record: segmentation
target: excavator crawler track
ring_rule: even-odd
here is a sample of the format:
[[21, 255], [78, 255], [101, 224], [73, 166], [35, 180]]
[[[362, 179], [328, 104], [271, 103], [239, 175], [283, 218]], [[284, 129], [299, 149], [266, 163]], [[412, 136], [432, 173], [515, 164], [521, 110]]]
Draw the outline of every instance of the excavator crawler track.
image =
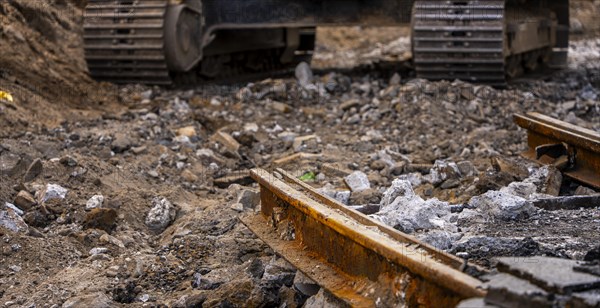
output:
[[85, 54], [90, 75], [97, 80], [118, 83], [133, 83], [167, 85], [172, 83], [167, 64], [164, 48], [164, 23], [167, 6], [167, 1], [157, 0], [90, 0], [85, 12], [84, 23], [84, 38]]
[[[199, 66], [189, 72], [170, 72], [165, 51], [165, 19], [167, 15], [168, 2], [163, 0], [90, 0], [86, 9], [84, 19], [84, 49], [90, 75], [97, 80], [121, 84], [180, 85], [191, 85], [205, 82], [241, 80], [245, 80], [255, 77], [265, 77], [287, 73], [301, 61], [310, 61], [314, 47], [315, 30], [308, 28], [300, 30], [301, 45], [290, 62], [282, 63], [281, 58], [285, 48], [275, 48], [267, 46], [261, 50], [254, 50], [205, 56]], [[214, 67], [209, 74], [206, 67]]]
[[413, 46], [413, 56], [417, 77], [433, 80], [452, 80], [457, 79], [488, 84], [496, 86], [502, 86], [506, 85], [505, 72], [504, 41], [505, 37], [505, 2], [494, 0], [453, 0], [449, 1], [429, 0], [416, 0], [413, 9], [412, 34]]

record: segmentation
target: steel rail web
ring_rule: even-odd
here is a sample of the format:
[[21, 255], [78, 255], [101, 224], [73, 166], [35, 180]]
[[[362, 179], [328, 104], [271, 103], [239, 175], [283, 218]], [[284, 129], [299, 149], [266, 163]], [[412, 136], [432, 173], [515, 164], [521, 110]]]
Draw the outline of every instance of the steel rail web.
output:
[[[474, 268], [456, 257], [436, 249], [394, 229], [380, 223], [319, 194], [310, 187], [281, 170], [277, 170], [282, 179], [262, 169], [252, 169], [251, 177], [260, 184], [261, 192], [261, 214], [250, 214], [241, 218], [242, 222], [277, 253], [340, 300], [351, 306], [360, 307], [373, 306], [377, 303], [392, 304], [404, 303], [408, 306], [451, 307], [466, 298], [485, 296], [485, 291], [480, 288], [482, 282], [462, 271], [467, 267]], [[291, 239], [280, 236], [286, 232], [293, 235]]]
[[522, 154], [525, 157], [534, 160], [538, 160], [536, 148], [540, 146], [552, 144], [564, 144], [568, 145], [568, 150], [574, 159], [574, 166], [565, 170], [563, 174], [573, 179], [587, 184], [596, 188], [600, 188], [600, 134], [594, 131], [573, 125], [535, 112], [532, 112], [525, 115], [515, 115], [514, 120], [517, 125], [527, 130], [528, 134], [528, 143], [529, 149]]

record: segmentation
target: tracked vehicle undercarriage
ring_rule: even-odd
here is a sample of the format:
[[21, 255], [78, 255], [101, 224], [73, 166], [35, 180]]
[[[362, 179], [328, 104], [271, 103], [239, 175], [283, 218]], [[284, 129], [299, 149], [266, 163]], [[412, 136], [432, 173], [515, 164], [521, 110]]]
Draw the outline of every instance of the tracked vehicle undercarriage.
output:
[[91, 76], [99, 80], [120, 83], [137, 83], [166, 85], [234, 77], [264, 72], [274, 72], [292, 67], [301, 61], [309, 61], [315, 45], [315, 27], [325, 25], [364, 25], [383, 26], [411, 24], [415, 70], [418, 77], [434, 80], [452, 80], [457, 79], [503, 86], [507, 79], [542, 66], [560, 67], [566, 64], [568, 41], [568, 0], [553, 1], [547, 0], [453, 0], [449, 1], [429, 0], [322, 0], [318, 1], [306, 0], [184, 0], [90, 0], [85, 13], [84, 36], [86, 58]]

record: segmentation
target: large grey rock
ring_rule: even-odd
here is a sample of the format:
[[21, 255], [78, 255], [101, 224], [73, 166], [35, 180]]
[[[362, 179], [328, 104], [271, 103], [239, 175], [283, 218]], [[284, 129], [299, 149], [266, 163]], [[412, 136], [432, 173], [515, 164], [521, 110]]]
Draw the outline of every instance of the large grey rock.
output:
[[161, 232], [169, 226], [174, 220], [177, 214], [177, 208], [168, 200], [164, 198], [155, 197], [152, 201], [152, 209], [148, 213], [145, 222], [148, 227], [153, 230]]
[[514, 220], [529, 217], [535, 210], [532, 203], [521, 197], [499, 191], [487, 191], [485, 194], [471, 198], [469, 205], [485, 215], [502, 220]]
[[584, 291], [600, 287], [600, 277], [589, 274], [574, 271], [574, 267], [582, 263], [574, 260], [535, 256], [537, 257], [520, 258], [508, 257], [498, 258], [498, 265], [497, 267], [499, 271], [509, 273], [523, 279], [525, 279], [549, 292], [555, 292], [561, 294], [567, 294], [577, 291]]

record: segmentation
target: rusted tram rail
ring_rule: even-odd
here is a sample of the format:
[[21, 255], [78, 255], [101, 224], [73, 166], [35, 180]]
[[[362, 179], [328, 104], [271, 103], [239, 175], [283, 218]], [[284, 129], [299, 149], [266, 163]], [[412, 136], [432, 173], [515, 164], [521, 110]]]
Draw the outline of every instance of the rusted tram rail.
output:
[[485, 292], [481, 287], [481, 281], [474, 277], [481, 273], [481, 269], [445, 252], [441, 251], [410, 236], [378, 222], [363, 214], [348, 208], [335, 200], [317, 193], [313, 188], [280, 169], [273, 173], [260, 169], [253, 169], [250, 175], [259, 183], [261, 191], [261, 214], [251, 214], [242, 218], [243, 223], [278, 254], [333, 295], [350, 306], [356, 307], [393, 306], [397, 305], [439, 307], [454, 307], [461, 299], [484, 296]]
[[564, 175], [578, 181], [600, 189], [600, 134], [594, 131], [573, 125], [538, 113], [533, 112], [525, 115], [515, 115], [514, 119], [516, 124], [528, 130], [528, 143], [529, 149], [523, 153], [524, 157], [546, 164], [553, 165], [562, 170]]

